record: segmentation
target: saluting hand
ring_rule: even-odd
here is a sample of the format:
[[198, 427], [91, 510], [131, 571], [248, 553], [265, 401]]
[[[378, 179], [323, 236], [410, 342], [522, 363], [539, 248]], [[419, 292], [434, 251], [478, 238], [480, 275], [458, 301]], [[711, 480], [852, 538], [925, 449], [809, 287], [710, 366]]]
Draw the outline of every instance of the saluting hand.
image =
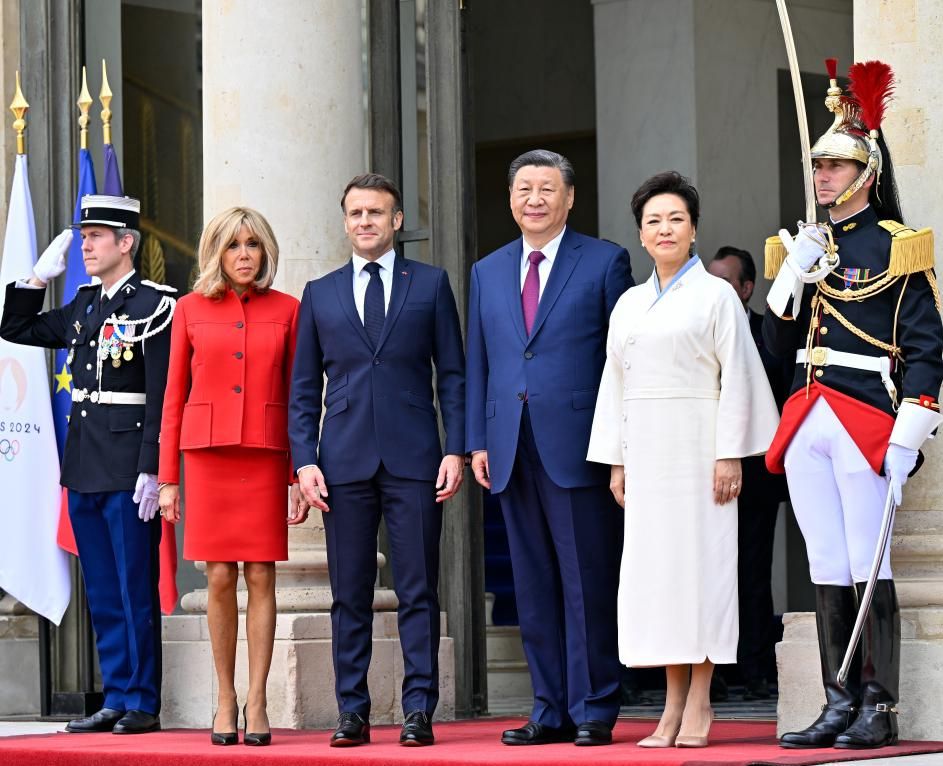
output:
[[457, 493], [463, 481], [464, 471], [464, 457], [459, 455], [445, 455], [442, 460], [436, 482], [436, 502], [440, 504]]
[[34, 265], [33, 272], [35, 278], [44, 285], [64, 272], [66, 268], [66, 259], [73, 236], [72, 228], [66, 228], [49, 245]]
[[179, 484], [166, 484], [160, 489], [159, 496], [159, 505], [162, 517], [172, 524], [176, 524], [180, 520], [179, 499]]
[[318, 466], [309, 466], [302, 469], [298, 474], [301, 491], [305, 500], [312, 506], [323, 512], [329, 512], [330, 508], [325, 499], [328, 495], [328, 489], [323, 474]]

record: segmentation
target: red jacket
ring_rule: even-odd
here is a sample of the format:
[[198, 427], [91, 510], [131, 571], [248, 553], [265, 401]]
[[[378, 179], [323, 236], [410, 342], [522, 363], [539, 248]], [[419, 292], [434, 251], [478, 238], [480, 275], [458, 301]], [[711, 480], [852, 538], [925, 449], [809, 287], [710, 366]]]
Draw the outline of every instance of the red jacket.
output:
[[211, 299], [194, 292], [178, 300], [172, 326], [170, 357], [160, 434], [159, 482], [179, 483], [180, 451], [232, 445], [288, 451], [287, 406], [296, 334], [299, 303], [295, 297], [273, 290], [261, 294], [250, 289], [241, 298], [231, 289], [220, 299]]

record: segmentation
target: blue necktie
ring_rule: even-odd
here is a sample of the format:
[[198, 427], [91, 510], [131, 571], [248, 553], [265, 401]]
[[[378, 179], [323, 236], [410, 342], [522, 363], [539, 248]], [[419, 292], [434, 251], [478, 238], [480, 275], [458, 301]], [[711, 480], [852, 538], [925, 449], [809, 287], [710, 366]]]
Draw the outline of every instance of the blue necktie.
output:
[[385, 320], [385, 304], [383, 284], [379, 272], [381, 267], [377, 262], [370, 262], [363, 267], [371, 275], [365, 294], [363, 312], [365, 330], [374, 348], [377, 346]]

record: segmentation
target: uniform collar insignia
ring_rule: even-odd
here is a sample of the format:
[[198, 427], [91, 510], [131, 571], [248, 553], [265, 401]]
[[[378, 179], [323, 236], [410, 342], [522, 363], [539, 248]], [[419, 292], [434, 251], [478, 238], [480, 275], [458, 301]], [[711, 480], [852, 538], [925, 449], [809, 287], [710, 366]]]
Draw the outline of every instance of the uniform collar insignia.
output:
[[81, 333], [82, 326], [80, 322], [79, 321], [75, 321], [73, 325], [74, 328], [76, 333], [77, 334]]

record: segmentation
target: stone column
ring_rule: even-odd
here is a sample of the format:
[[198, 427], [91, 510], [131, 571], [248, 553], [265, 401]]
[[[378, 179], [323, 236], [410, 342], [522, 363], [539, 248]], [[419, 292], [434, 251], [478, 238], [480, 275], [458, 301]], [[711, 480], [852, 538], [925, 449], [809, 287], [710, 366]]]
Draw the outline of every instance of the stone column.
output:
[[[242, 204], [258, 209], [271, 223], [281, 248], [277, 288], [299, 297], [306, 282], [343, 264], [351, 252], [342, 225], [340, 195], [349, 178], [366, 170], [362, 3], [345, 0], [273, 0], [264, 5], [246, 0], [205, 0], [203, 5], [204, 179], [204, 216], [206, 220], [230, 205]], [[333, 691], [329, 586], [323, 524], [318, 511], [312, 511], [309, 521], [289, 532], [289, 561], [278, 563], [276, 643], [268, 689], [270, 721], [276, 727], [325, 727], [333, 725], [337, 714]], [[206, 590], [186, 594], [180, 603], [189, 614], [164, 619], [164, 725], [208, 727], [217, 694], [205, 617]], [[374, 723], [397, 720], [403, 671], [396, 624], [396, 598], [390, 590], [380, 588], [376, 591], [373, 658], [370, 675]], [[443, 697], [439, 716], [450, 717], [454, 706], [452, 641], [444, 639], [441, 651]], [[237, 691], [244, 700], [247, 682], [244, 614], [240, 619], [240, 642], [237, 661]], [[246, 592], [239, 591], [239, 606], [244, 611]]]
[[[880, 3], [856, 0], [854, 4], [854, 37], [856, 61], [880, 59], [892, 65], [899, 84], [883, 129], [891, 151], [902, 205], [907, 225], [943, 230], [943, 213], [933, 192], [943, 175], [943, 88], [937, 76], [943, 66], [943, 53], [936, 44], [943, 32], [943, 0], [885, 0]], [[943, 739], [943, 721], [937, 711], [943, 688], [943, 592], [943, 489], [938, 480], [943, 462], [943, 451], [938, 439], [925, 447], [926, 463], [905, 489], [903, 506], [898, 510], [892, 545], [892, 566], [902, 609], [901, 696], [899, 722], [902, 739]], [[780, 731], [806, 725], [814, 719], [823, 694], [817, 671], [814, 614], [786, 615], [784, 638], [777, 655], [780, 666]], [[937, 274], [941, 263], [938, 249]]]

